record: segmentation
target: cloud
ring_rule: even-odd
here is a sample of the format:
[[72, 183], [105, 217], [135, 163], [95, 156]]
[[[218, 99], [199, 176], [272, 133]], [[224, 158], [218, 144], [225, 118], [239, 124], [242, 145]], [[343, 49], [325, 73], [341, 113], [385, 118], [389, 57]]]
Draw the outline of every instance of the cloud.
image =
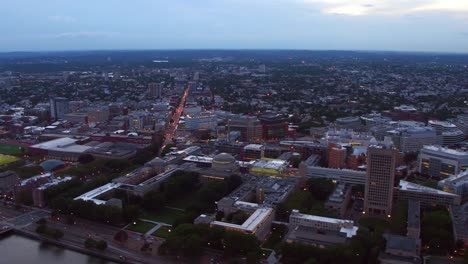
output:
[[87, 38], [111, 38], [120, 35], [120, 33], [118, 32], [107, 32], [87, 31], [78, 31], [76, 32], [67, 32], [51, 35], [47, 35], [44, 37], [49, 38], [72, 39]]
[[464, 0], [355, 0], [351, 1], [347, 0], [301, 0], [306, 4], [318, 6], [321, 11], [326, 14], [335, 14], [353, 16], [378, 15], [394, 16], [397, 15], [408, 15], [426, 12], [440, 12], [452, 14], [460, 16], [468, 16], [468, 1]]
[[48, 19], [50, 21], [62, 23], [72, 23], [76, 22], [76, 19], [74, 17], [66, 16], [55, 15], [53, 16], [49, 16]]

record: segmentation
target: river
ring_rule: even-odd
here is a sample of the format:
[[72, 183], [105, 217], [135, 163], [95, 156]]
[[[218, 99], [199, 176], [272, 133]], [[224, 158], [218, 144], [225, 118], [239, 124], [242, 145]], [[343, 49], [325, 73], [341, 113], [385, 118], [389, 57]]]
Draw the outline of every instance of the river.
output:
[[17, 235], [10, 235], [0, 239], [0, 264], [27, 264], [31, 263], [46, 264], [60, 264], [64, 263], [69, 264], [111, 264], [112, 262], [62, 248], [49, 244], [47, 244]]

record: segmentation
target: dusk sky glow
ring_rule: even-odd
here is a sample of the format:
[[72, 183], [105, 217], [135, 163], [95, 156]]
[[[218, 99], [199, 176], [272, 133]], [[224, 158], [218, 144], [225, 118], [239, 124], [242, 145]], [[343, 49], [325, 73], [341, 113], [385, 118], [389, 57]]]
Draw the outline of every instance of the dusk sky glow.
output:
[[70, 50], [109, 49], [304, 49], [420, 51], [468, 52], [468, 0], [266, 0], [173, 0], [169, 1], [147, 0], [126, 1], [122, 0], [82, 0], [78, 1], [58, 0], [18, 0], [3, 2], [0, 11], [0, 51]]

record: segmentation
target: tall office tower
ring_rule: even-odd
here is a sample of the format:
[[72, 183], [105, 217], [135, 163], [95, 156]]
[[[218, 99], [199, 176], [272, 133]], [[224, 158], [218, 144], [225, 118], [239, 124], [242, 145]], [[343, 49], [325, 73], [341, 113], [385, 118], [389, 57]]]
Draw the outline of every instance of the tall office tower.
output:
[[263, 63], [262, 65], [259, 65], [259, 69], [258, 69], [260, 73], [265, 73], [266, 71], [266, 67]]
[[198, 81], [200, 78], [200, 73], [199, 72], [195, 72], [193, 76], [193, 80], [196, 81]]
[[69, 102], [67, 98], [61, 97], [50, 98], [50, 103], [51, 115], [52, 119], [60, 119], [64, 117], [64, 115], [70, 112]]
[[387, 144], [372, 145], [368, 149], [367, 177], [365, 190], [364, 213], [372, 215], [376, 215], [391, 216], [392, 207], [393, 191], [395, 176], [395, 171], [398, 152], [392, 145], [387, 143]]
[[148, 86], [148, 95], [153, 98], [161, 98], [162, 92], [163, 83], [149, 83]]

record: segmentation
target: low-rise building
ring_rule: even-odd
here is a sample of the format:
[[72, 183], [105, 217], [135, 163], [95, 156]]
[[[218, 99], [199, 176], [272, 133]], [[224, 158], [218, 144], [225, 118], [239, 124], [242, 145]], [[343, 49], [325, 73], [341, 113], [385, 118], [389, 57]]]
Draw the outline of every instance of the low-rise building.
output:
[[342, 244], [347, 243], [350, 239], [356, 235], [359, 228], [355, 226], [353, 220], [346, 220], [303, 214], [297, 210], [293, 210], [289, 219], [289, 231], [286, 238], [287, 243], [296, 242], [309, 244], [321, 247], [324, 247], [335, 244]]
[[340, 217], [344, 217], [349, 203], [351, 199], [351, 186], [347, 184], [339, 183], [337, 183], [334, 192], [329, 196], [327, 201], [325, 204], [325, 208], [330, 211], [335, 213]]
[[385, 251], [379, 254], [379, 260], [381, 264], [419, 264], [423, 262], [420, 257], [421, 243], [420, 239], [418, 239], [402, 236], [390, 234], [384, 234], [384, 238], [386, 239], [386, 246]]
[[444, 179], [438, 182], [438, 188], [446, 192], [456, 194], [460, 196], [463, 202], [467, 201], [468, 199], [468, 170], [461, 172], [458, 174]]
[[418, 158], [419, 164], [419, 172], [425, 174], [429, 175], [433, 177], [439, 177], [444, 178], [458, 174], [460, 171], [468, 169], [468, 152], [460, 151], [446, 148], [438, 146], [424, 146], [421, 150]]
[[395, 188], [394, 194], [398, 200], [406, 201], [411, 200], [419, 201], [422, 207], [431, 207], [437, 205], [445, 206], [456, 205], [460, 205], [461, 199], [459, 195], [454, 194], [431, 188], [402, 180], [399, 181], [399, 187]]
[[418, 239], [420, 238], [421, 228], [421, 210], [420, 201], [410, 200], [408, 201], [407, 232], [407, 236], [411, 238]]
[[212, 221], [209, 226], [218, 226], [228, 230], [245, 233], [246, 234], [251, 234], [256, 236], [260, 240], [264, 240], [270, 232], [271, 224], [273, 220], [274, 216], [274, 210], [271, 208], [259, 208], [254, 211], [247, 220], [243, 223], [239, 225], [220, 221]]
[[0, 193], [5, 193], [13, 190], [13, 188], [15, 185], [20, 179], [18, 175], [15, 172], [11, 171], [0, 172]]
[[288, 162], [283, 160], [269, 159], [264, 159], [262, 160], [257, 160], [252, 163], [249, 170], [250, 174], [258, 176], [283, 177], [282, 176], [283, 174], [286, 168], [287, 168]]

